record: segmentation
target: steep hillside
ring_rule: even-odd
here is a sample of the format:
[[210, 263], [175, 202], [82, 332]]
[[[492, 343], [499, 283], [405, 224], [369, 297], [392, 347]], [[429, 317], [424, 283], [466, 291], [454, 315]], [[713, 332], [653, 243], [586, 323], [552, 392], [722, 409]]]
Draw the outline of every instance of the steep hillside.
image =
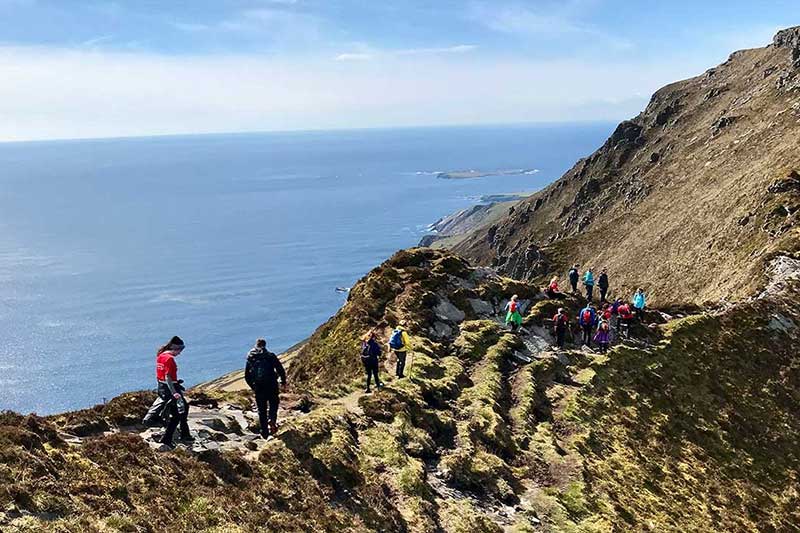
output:
[[[285, 395], [277, 438], [264, 442], [250, 433], [255, 415], [249, 394], [190, 390], [196, 444], [168, 453], [156, 452], [148, 431], [136, 425], [153, 393], [127, 394], [102, 407], [46, 418], [0, 413], [0, 530], [14, 532], [126, 532], [375, 531], [472, 533], [642, 531], [794, 531], [800, 522], [800, 455], [796, 444], [800, 438], [800, 361], [796, 348], [800, 338], [800, 296], [792, 265], [775, 264], [775, 279], [764, 297], [717, 312], [694, 315], [634, 331], [636, 338], [603, 355], [573, 347], [555, 353], [543, 328], [556, 306], [566, 305], [574, 316], [579, 300], [549, 301], [528, 285], [505, 279], [442, 251], [419, 249], [401, 252], [359, 282], [344, 309], [320, 329], [291, 364], [296, 387], [308, 392]], [[407, 379], [394, 380], [384, 371], [387, 387], [369, 396], [359, 390], [357, 345], [352, 342], [365, 328], [381, 327], [400, 318], [408, 322], [413, 344]], [[496, 320], [495, 306], [511, 289], [529, 299], [522, 335], [509, 334]]]
[[665, 304], [739, 299], [752, 294], [764, 282], [763, 265], [776, 251], [795, 252], [800, 248], [797, 222], [800, 209], [800, 26], [779, 32], [769, 47], [735, 52], [725, 63], [694, 78], [669, 85], [656, 92], [645, 110], [633, 119], [622, 123], [599, 150], [579, 162], [555, 183], [522, 202], [506, 218], [455, 246], [456, 251], [480, 263], [497, 267], [501, 273], [520, 279], [540, 279], [552, 273], [564, 273], [575, 261], [585, 266], [608, 267], [613, 284], [626, 293], [643, 284], [657, 303]]

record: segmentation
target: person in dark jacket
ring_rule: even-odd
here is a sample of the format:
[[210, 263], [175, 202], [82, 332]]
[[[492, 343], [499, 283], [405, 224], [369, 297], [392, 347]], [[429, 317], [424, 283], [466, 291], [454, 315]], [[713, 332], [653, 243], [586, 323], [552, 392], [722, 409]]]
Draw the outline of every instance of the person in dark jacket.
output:
[[556, 315], [553, 318], [553, 322], [554, 334], [556, 338], [556, 344], [559, 349], [563, 349], [565, 341], [566, 334], [569, 327], [569, 317], [563, 308], [559, 308]]
[[606, 303], [606, 297], [609, 286], [609, 282], [606, 268], [603, 268], [598, 278], [597, 283], [600, 293], [600, 303]]
[[165, 432], [160, 440], [165, 449], [171, 449], [175, 447], [173, 440], [175, 430], [180, 426], [180, 442], [189, 443], [194, 441], [188, 426], [188, 405], [183, 395], [184, 389], [181, 382], [177, 376], [177, 365], [174, 358], [181, 354], [185, 347], [184, 341], [179, 336], [174, 336], [157, 351], [156, 364], [156, 373], [159, 398], [165, 403], [168, 416], [168, 420]]
[[381, 354], [381, 348], [376, 339], [375, 331], [371, 331], [362, 338], [361, 353], [361, 357], [366, 373], [366, 384], [365, 393], [371, 393], [370, 383], [373, 376], [377, 388], [384, 387], [379, 377], [379, 358]]
[[261, 437], [266, 438], [277, 431], [277, 414], [279, 406], [279, 395], [278, 378], [284, 388], [287, 382], [286, 373], [277, 355], [266, 349], [266, 341], [262, 339], [257, 339], [255, 347], [248, 352], [245, 373], [245, 380], [255, 394], [258, 412]]
[[569, 279], [572, 289], [572, 294], [576, 293], [578, 289], [579, 273], [579, 265], [575, 264], [569, 271], [568, 275]]

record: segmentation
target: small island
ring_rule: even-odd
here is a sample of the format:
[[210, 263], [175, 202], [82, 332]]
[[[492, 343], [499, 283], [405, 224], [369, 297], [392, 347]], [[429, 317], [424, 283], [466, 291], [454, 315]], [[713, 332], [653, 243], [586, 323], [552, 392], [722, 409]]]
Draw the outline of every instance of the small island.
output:
[[440, 172], [435, 175], [439, 179], [469, 179], [493, 176], [531, 175], [539, 172], [539, 169], [522, 169], [500, 170], [483, 171], [471, 169], [469, 170], [461, 170], [444, 172]]

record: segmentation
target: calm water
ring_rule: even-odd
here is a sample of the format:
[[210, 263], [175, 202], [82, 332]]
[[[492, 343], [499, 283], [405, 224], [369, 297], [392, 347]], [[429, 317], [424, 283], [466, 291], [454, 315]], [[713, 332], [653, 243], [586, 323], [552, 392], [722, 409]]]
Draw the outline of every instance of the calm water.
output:
[[[180, 334], [189, 345], [179, 361], [180, 376], [193, 384], [241, 367], [244, 354], [256, 337], [265, 336], [271, 349], [279, 352], [307, 336], [339, 308], [346, 298], [334, 288], [350, 285], [396, 250], [416, 244], [429, 222], [474, 203], [481, 195], [537, 189], [555, 179], [578, 158], [593, 151], [613, 129], [611, 124], [405, 129], [0, 144], [0, 409], [47, 413], [88, 406], [125, 391], [153, 387], [154, 349], [173, 334]], [[489, 177], [465, 180], [436, 180], [430, 172], [472, 168], [481, 170], [540, 169], [535, 175]]]

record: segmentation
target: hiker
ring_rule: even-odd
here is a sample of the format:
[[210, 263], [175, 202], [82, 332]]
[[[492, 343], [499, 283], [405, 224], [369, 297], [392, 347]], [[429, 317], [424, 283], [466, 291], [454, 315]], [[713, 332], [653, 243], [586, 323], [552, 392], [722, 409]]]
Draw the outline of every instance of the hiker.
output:
[[245, 370], [245, 381], [254, 393], [258, 412], [260, 431], [260, 435], [265, 439], [277, 432], [277, 414], [279, 406], [279, 392], [278, 379], [280, 378], [281, 387], [285, 389], [287, 380], [285, 371], [277, 355], [267, 350], [265, 338], [259, 338], [253, 348], [248, 352]]
[[569, 319], [567, 314], [563, 308], [559, 308], [556, 315], [553, 318], [554, 335], [556, 339], [556, 344], [559, 349], [563, 349], [566, 335], [569, 325]]
[[600, 293], [600, 303], [606, 303], [606, 297], [609, 286], [608, 276], [607, 273], [607, 269], [603, 268], [598, 278], [597, 283]]
[[593, 293], [594, 284], [594, 280], [593, 269], [589, 268], [585, 273], [583, 278], [583, 282], [586, 290], [586, 297], [589, 302], [591, 302]]
[[630, 338], [630, 325], [634, 317], [634, 316], [630, 308], [629, 304], [623, 302], [618, 308], [620, 336], [626, 338]]
[[575, 264], [569, 271], [568, 275], [572, 290], [573, 295], [577, 292], [577, 288], [579, 279], [579, 264]]
[[596, 321], [596, 312], [594, 306], [588, 302], [587, 306], [580, 311], [578, 317], [578, 324], [580, 325], [582, 332], [582, 343], [589, 347], [591, 344], [592, 334]]
[[396, 327], [389, 339], [389, 347], [394, 351], [396, 358], [396, 376], [399, 378], [403, 378], [407, 355], [407, 350], [410, 345], [410, 341], [402, 323]]
[[602, 322], [599, 326], [597, 332], [594, 337], [594, 341], [598, 344], [600, 353], [604, 354], [607, 352], [610, 340], [610, 330], [608, 322]]
[[513, 295], [510, 301], [505, 305], [506, 317], [505, 322], [507, 326], [509, 326], [512, 332], [516, 332], [521, 325], [522, 319], [520, 312], [520, 307], [518, 301], [518, 295]]
[[644, 310], [646, 305], [646, 299], [645, 294], [642, 288], [638, 288], [633, 296], [632, 301], [637, 320], [641, 321], [643, 317]]
[[156, 360], [156, 374], [158, 390], [158, 396], [168, 404], [166, 408], [169, 414], [169, 418], [165, 432], [159, 442], [169, 449], [175, 449], [173, 439], [176, 428], [180, 425], [180, 442], [189, 443], [194, 441], [188, 426], [188, 405], [183, 395], [184, 388], [182, 380], [178, 380], [175, 358], [182, 353], [185, 347], [184, 341], [179, 336], [173, 336], [169, 342], [158, 349]]
[[371, 331], [362, 338], [361, 353], [361, 359], [366, 372], [366, 384], [365, 393], [371, 393], [370, 383], [373, 376], [377, 388], [382, 388], [384, 384], [380, 381], [379, 374], [379, 358], [381, 354], [381, 349], [376, 339], [375, 331]]
[[554, 276], [551, 280], [549, 285], [546, 291], [547, 296], [552, 299], [564, 299], [566, 296], [559, 291], [558, 282], [558, 276]]

